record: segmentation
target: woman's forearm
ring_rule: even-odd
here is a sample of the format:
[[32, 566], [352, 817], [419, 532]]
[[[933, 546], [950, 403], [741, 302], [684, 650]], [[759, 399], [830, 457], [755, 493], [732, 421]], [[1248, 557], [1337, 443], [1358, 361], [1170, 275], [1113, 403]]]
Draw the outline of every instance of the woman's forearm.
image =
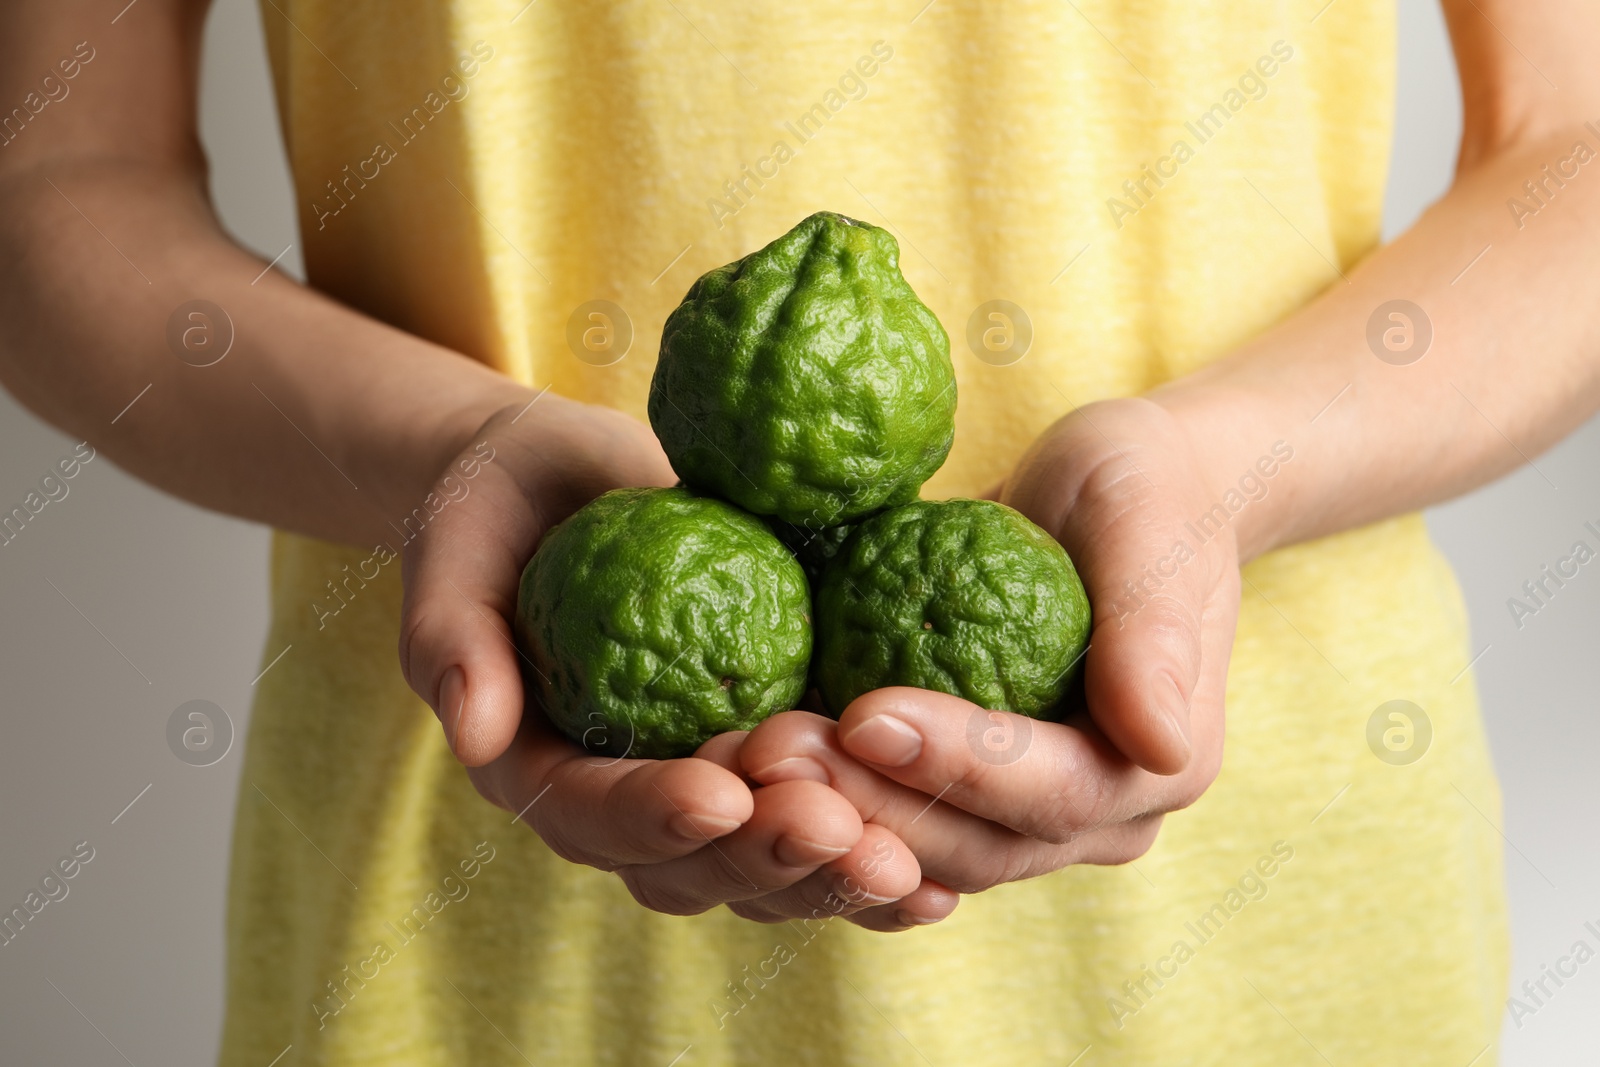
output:
[[[134, 162], [67, 159], [0, 176], [0, 354], [0, 381], [42, 418], [93, 444], [135, 475], [194, 503], [327, 539], [371, 544], [421, 502], [435, 477], [487, 415], [522, 395], [517, 386], [478, 363], [363, 316], [289, 280], [226, 239], [208, 207], [198, 170]], [[234, 338], [224, 359], [205, 367], [229, 332], [226, 324], [182, 315], [176, 348], [168, 328], [176, 310], [199, 299], [224, 309]], [[186, 328], [194, 350], [185, 349], [180, 333]]]
[[[1186, 426], [1220, 501], [1279, 440], [1293, 450], [1293, 461], [1275, 465], [1268, 492], [1233, 519], [1243, 558], [1426, 506], [1474, 488], [1520, 465], [1563, 437], [1600, 406], [1600, 130], [1572, 124], [1479, 160], [1409, 232], [1337, 280], [1316, 301], [1234, 354], [1151, 395]], [[1544, 188], [1542, 206], [1528, 194], [1527, 181]], [[1512, 214], [1510, 199], [1537, 211]], [[1401, 299], [1421, 310], [1392, 306]], [[1426, 331], [1432, 339], [1418, 358]]]

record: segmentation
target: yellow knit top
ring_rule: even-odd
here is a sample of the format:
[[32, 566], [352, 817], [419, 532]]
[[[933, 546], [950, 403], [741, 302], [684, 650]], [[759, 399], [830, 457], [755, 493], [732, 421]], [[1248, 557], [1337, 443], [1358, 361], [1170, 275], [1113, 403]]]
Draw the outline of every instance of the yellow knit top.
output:
[[[273, 548], [274, 620], [262, 663], [293, 646], [258, 685], [237, 818], [229, 917], [227, 1067], [381, 1064], [873, 1065], [1492, 1064], [1507, 967], [1497, 794], [1473, 692], [1464, 613], [1451, 575], [1414, 515], [1270, 555], [1250, 564], [1229, 682], [1226, 760], [1218, 782], [1133, 865], [1074, 869], [971, 897], [942, 925], [886, 937], [834, 920], [763, 927], [720, 910], [683, 919], [643, 911], [614, 877], [564, 862], [476, 794], [396, 666], [399, 571], [384, 555], [279, 534]], [[481, 359], [521, 380], [641, 415], [663, 320], [697, 275], [767, 243], [814, 209], [833, 209], [892, 229], [907, 278], [951, 333], [960, 397], [955, 448], [926, 495], [974, 494], [1001, 479], [1030, 439], [1075, 404], [1139, 392], [1204, 364], [1302, 305], [1377, 245], [1392, 112], [1394, 13], [1388, 0], [1211, 4], [1165, 0], [821, 0], [732, 4], [703, 0], [266, 0], [262, 3], [311, 283], [367, 313]], [[1429, 727], [1396, 748], [1385, 704], [1421, 708]], [[327, 584], [361, 563], [379, 574], [332, 609]], [[613, 305], [597, 351], [588, 311]]]

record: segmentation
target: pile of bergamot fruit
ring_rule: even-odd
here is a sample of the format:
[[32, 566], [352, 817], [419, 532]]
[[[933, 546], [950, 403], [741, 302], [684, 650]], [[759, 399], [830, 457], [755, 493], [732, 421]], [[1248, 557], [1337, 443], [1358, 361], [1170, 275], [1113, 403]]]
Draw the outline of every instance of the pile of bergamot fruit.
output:
[[956, 390], [947, 334], [900, 274], [895, 238], [878, 227], [826, 212], [813, 215], [767, 247], [701, 276], [666, 322], [649, 399], [649, 420], [682, 483], [680, 487], [619, 489], [601, 496], [549, 532], [523, 572], [516, 614], [517, 640], [532, 667], [530, 682], [551, 721], [567, 736], [597, 754], [654, 758], [688, 756], [705, 740], [796, 706], [812, 685], [834, 718], [857, 696], [883, 686], [913, 686], [958, 695], [985, 708], [1056, 718], [1088, 638], [1090, 615], [1084, 588], [1060, 544], [1016, 511], [986, 500], [919, 501], [920, 486], [942, 465], [953, 442]]

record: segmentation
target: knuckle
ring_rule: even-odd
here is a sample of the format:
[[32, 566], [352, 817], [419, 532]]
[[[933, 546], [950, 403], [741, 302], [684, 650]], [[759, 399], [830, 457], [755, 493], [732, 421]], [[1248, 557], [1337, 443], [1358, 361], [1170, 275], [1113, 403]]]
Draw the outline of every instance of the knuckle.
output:
[[1115, 833], [1104, 835], [1102, 846], [1092, 858], [1085, 860], [1097, 865], [1120, 866], [1134, 862], [1144, 857], [1151, 849], [1158, 835], [1162, 820], [1161, 816], [1153, 815], [1125, 825]]
[[1049, 828], [1056, 838], [1052, 843], [1061, 844], [1069, 842], [1086, 832], [1098, 829], [1112, 818], [1115, 796], [1108, 779], [1091, 766], [1085, 766], [1072, 773], [1062, 775], [1056, 780], [1071, 783], [1054, 791], [1050, 800], [1055, 813]]
[[1014, 882], [1030, 879], [1057, 870], [1075, 861], [1076, 850], [1068, 845], [1044, 845], [1031, 841], [1020, 841], [1010, 846], [992, 850], [968, 872], [954, 878], [940, 877], [939, 882], [960, 895], [972, 895]]
[[980, 894], [1005, 883], [1005, 872], [1003, 866], [997, 864], [995, 867], [965, 871], [947, 881], [948, 887], [963, 896]]
[[981, 893], [1011, 880], [1017, 864], [1013, 848], [1003, 847], [999, 848], [984, 848], [978, 855], [958, 858], [949, 870], [940, 870], [938, 881], [959, 894], [966, 895]]
[[740, 759], [746, 770], [761, 770], [783, 758], [810, 752], [820, 744], [824, 745], [827, 732], [821, 724], [825, 723], [829, 731], [834, 723], [808, 712], [791, 709], [771, 715], [756, 725], [740, 748]]
[[1154, 835], [1139, 835], [1129, 840], [1113, 857], [1112, 865], [1120, 866], [1134, 862], [1144, 857], [1153, 845]]
[[768, 733], [786, 739], [803, 735], [816, 734], [823, 723], [832, 724], [832, 720], [826, 720], [810, 712], [793, 709], [779, 712], [762, 721], [758, 727]]
[[491, 804], [503, 810], [512, 810], [507, 803], [500, 788], [495, 767], [491, 766], [466, 768], [469, 780], [480, 796]]
[[[732, 860], [722, 848], [701, 849], [702, 854], [708, 853], [714, 865], [711, 880], [712, 889], [727, 898], [748, 895], [752, 890], [758, 892], [771, 892], [785, 886], [766, 884], [773, 880], [759, 876], [750, 877]], [[745, 893], [728, 892], [729, 887], [740, 886]]]
[[1053, 845], [1067, 844], [1082, 832], [1079, 816], [1073, 808], [1065, 790], [1058, 789], [1051, 792], [1035, 807], [1028, 812], [1016, 828], [1020, 832], [1039, 841]]
[[964, 873], [944, 880], [949, 888], [964, 896], [980, 894], [995, 886], [999, 882], [973, 874], [968, 874]]
[[1005, 850], [999, 873], [999, 877], [993, 885], [1002, 885], [1031, 878], [1044, 872], [1039, 861], [1038, 849], [1028, 848], [1013, 848]]
[[1205, 791], [1206, 784], [1199, 782], [1183, 784], [1164, 807], [1163, 814], [1184, 810], [1198, 801]]
[[952, 783], [948, 790], [948, 795], [957, 798], [982, 798], [987, 790], [989, 775], [999, 768], [975, 757], [962, 756], [949, 770], [952, 775]]
[[1097, 462], [1084, 474], [1081, 496], [1102, 499], [1124, 513], [1132, 511], [1154, 501], [1157, 491], [1149, 483], [1149, 478], [1141, 476], [1137, 467], [1125, 457], [1108, 455]]
[[665, 884], [659, 877], [648, 877], [636, 867], [625, 867], [616, 872], [637, 903], [649, 910], [663, 914], [682, 916], [696, 915], [708, 910], [711, 905], [690, 899], [686, 894]]
[[593, 840], [574, 840], [574, 835], [564, 832], [551, 824], [553, 820], [543, 817], [535, 810], [523, 816], [522, 820], [556, 856], [570, 863], [594, 868], [606, 872], [613, 872], [624, 866], [622, 861], [613, 859], [597, 849]]
[[597, 849], [592, 842], [586, 842], [582, 845], [574, 843], [567, 834], [549, 833], [536, 825], [534, 830], [556, 854], [569, 862], [594, 868], [604, 872], [615, 872], [626, 865], [623, 860], [613, 858]]
[[1186, 650], [1198, 642], [1200, 617], [1198, 606], [1168, 595], [1150, 599], [1142, 613], [1143, 636], [1165, 647], [1178, 651]]
[[847, 922], [866, 930], [877, 933], [891, 933], [909, 928], [896, 918], [893, 911], [886, 905], [863, 910], [844, 917]]
[[1205, 793], [1216, 778], [1220, 770], [1221, 752], [1214, 754], [1207, 753], [1197, 765], [1193, 765], [1184, 773], [1171, 781], [1168, 794], [1163, 798], [1163, 802], [1151, 814], [1159, 815], [1183, 810], [1195, 804]]
[[1152, 849], [1159, 835], [1163, 822], [1162, 817], [1158, 816], [1146, 820], [1136, 830], [1135, 845], [1136, 853], [1130, 858], [1142, 858]]
[[574, 844], [565, 835], [551, 831], [540, 825], [540, 821], [535, 817], [525, 817], [523, 820], [554, 854], [568, 862], [607, 871], [615, 870], [618, 865], [607, 863], [604, 858]]
[[728, 903], [726, 907], [738, 917], [746, 920], [769, 925], [782, 923], [786, 921], [785, 917], [775, 913], [771, 910], [752, 901], [737, 901]]

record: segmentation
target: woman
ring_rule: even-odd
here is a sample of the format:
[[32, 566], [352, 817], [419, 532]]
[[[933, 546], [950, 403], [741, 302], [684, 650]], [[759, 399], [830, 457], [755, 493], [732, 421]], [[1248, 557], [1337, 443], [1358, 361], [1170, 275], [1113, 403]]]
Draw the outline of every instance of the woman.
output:
[[[1599, 147], [1600, 77], [1586, 59], [1600, 16], [1579, 1], [1446, 0], [1467, 107], [1458, 181], [1408, 235], [1377, 249], [1392, 101], [1393, 9], [1381, 0], [1227, 9], [1102, 3], [713, 5], [271, 0], [263, 6], [312, 289], [300, 288], [231, 244], [208, 209], [193, 121], [199, 0], [152, 0], [95, 15], [24, 0], [2, 14], [6, 101], [87, 41], [68, 104], [26, 110], [1, 152], [5, 384], [31, 407], [160, 487], [274, 526], [273, 623], [252, 723], [236, 831], [224, 1063], [840, 1063], [1467, 1062], [1491, 1063], [1507, 964], [1495, 787], [1471, 685], [1463, 608], [1415, 509], [1483, 484], [1564, 435], [1596, 407], [1597, 251], [1582, 233], [1600, 206], [1581, 169]], [[1097, 620], [1085, 667], [1091, 722], [1029, 726], [937, 694], [887, 689], [860, 699], [837, 724], [797, 711], [670, 763], [586, 759], [525, 706], [506, 619], [519, 569], [547, 527], [607, 488], [675, 480], [640, 416], [661, 323], [695, 275], [758, 247], [819, 207], [862, 217], [898, 234], [906, 276], [954, 336], [960, 398], [956, 447], [929, 496], [992, 490], [1061, 539], [1086, 578]]]

